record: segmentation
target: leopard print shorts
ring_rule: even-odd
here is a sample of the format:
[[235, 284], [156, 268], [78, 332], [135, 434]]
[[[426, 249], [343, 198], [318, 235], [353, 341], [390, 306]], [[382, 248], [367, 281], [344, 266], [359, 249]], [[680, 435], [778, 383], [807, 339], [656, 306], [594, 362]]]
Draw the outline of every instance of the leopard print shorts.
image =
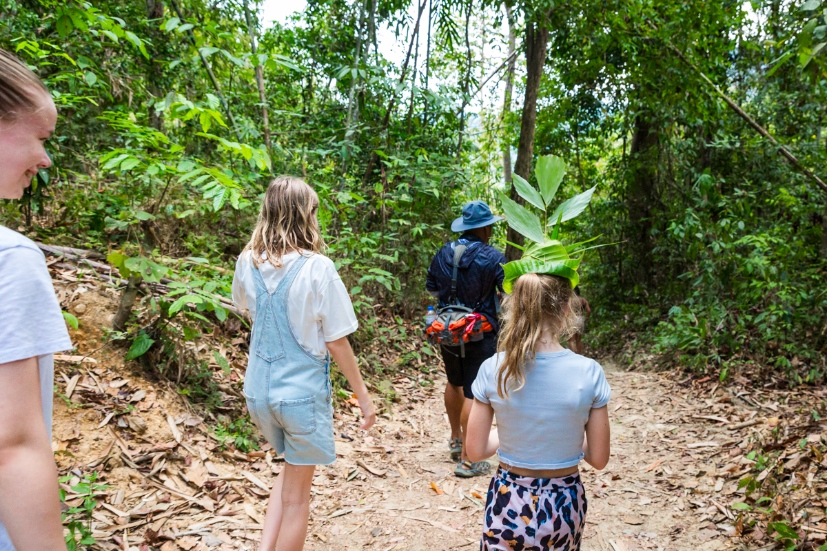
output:
[[481, 551], [579, 551], [587, 507], [587, 502], [583, 485], [578, 474], [557, 478], [536, 478], [520, 476], [499, 468], [490, 484], [487, 497], [481, 546]]

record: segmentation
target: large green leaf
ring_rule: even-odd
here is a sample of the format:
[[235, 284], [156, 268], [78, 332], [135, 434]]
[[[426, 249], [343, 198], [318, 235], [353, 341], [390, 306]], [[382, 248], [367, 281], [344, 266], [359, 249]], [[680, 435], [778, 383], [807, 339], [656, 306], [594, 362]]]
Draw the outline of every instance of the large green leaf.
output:
[[559, 218], [562, 223], [577, 216], [587, 207], [596, 188], [597, 187], [593, 187], [588, 190], [569, 199], [559, 205], [553, 214], [549, 219], [549, 224], [552, 225], [556, 224]]
[[512, 181], [515, 188], [519, 195], [529, 203], [541, 210], [545, 210], [545, 206], [543, 202], [543, 199], [538, 191], [519, 175], [513, 173], [512, 177]]
[[573, 289], [579, 282], [579, 276], [576, 270], [579, 267], [580, 259], [571, 259], [547, 262], [529, 259], [523, 259], [510, 262], [504, 265], [504, 273], [503, 288], [507, 294], [513, 290], [513, 283], [521, 276], [530, 273], [554, 275], [568, 279]]
[[135, 359], [146, 353], [155, 341], [143, 331], [141, 331], [131, 345], [129, 350], [125, 358], [127, 361]]
[[506, 196], [500, 192], [501, 203], [509, 225], [516, 231], [528, 239], [537, 242], [544, 242], [544, 234], [540, 220], [537, 216]]
[[531, 243], [524, 249], [523, 259], [529, 259], [544, 262], [548, 262], [566, 260], [570, 258], [567, 249], [560, 241], [554, 240], [548, 240], [541, 243]]
[[535, 171], [541, 194], [546, 206], [550, 204], [557, 192], [566, 170], [566, 166], [563, 159], [554, 155], [548, 155], [539, 157]]

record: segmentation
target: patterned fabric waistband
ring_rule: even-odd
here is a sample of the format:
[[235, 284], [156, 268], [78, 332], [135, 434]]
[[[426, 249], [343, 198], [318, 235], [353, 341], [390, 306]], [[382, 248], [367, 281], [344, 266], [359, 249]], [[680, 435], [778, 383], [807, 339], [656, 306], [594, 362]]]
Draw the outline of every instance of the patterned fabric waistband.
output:
[[558, 491], [582, 484], [579, 473], [576, 473], [562, 477], [552, 478], [537, 478], [518, 475], [499, 467], [495, 476], [507, 483], [516, 485], [535, 490]]

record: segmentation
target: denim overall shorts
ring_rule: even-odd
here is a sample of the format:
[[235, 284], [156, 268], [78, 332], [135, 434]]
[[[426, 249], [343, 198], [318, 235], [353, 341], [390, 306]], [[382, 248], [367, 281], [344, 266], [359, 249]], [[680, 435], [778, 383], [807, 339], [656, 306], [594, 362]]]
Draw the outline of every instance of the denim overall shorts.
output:
[[244, 385], [244, 394], [251, 419], [277, 453], [284, 454], [285, 462], [295, 465], [329, 465], [335, 461], [332, 400], [329, 373], [329, 356], [320, 359], [305, 350], [296, 338], [290, 325], [287, 308], [288, 294], [294, 280], [308, 258], [301, 255], [292, 265], [273, 293], [268, 292], [260, 272], [254, 264], [251, 268], [256, 288], [256, 311], [252, 332], [248, 364]]

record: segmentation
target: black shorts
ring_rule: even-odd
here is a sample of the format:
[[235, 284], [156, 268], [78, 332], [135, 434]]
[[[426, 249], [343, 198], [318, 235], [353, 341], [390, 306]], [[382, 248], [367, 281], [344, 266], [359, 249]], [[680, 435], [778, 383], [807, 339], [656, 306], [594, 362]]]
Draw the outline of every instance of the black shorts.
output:
[[440, 347], [445, 366], [445, 371], [450, 384], [457, 387], [462, 386], [465, 398], [474, 399], [471, 387], [476, 377], [481, 364], [496, 353], [496, 336], [490, 333], [485, 335], [482, 341], [470, 342], [465, 344], [465, 358], [460, 357], [461, 347]]

